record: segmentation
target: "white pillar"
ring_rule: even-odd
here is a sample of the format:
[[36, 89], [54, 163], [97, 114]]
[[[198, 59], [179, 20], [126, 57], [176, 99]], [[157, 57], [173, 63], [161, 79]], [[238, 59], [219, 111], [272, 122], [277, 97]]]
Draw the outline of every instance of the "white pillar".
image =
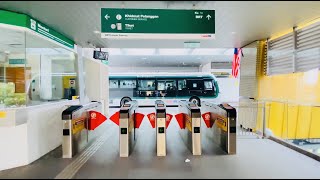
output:
[[45, 100], [49, 100], [52, 99], [52, 72], [51, 65], [52, 61], [51, 61], [50, 57], [43, 55], [41, 56], [40, 69], [40, 84], [41, 82], [40, 89], [40, 95], [41, 99]]
[[84, 73], [83, 60], [83, 51], [81, 46], [77, 46], [77, 57], [76, 66], [77, 78], [77, 83], [76, 81], [77, 88], [79, 92], [78, 94], [80, 99], [80, 104], [85, 104], [85, 87], [84, 76], [83, 71]]

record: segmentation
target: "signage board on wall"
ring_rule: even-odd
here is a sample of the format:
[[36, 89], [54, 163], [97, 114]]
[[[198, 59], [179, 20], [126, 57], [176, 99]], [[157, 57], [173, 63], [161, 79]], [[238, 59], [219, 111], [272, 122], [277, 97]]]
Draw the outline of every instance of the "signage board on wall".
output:
[[75, 42], [70, 39], [41, 22], [27, 15], [8, 11], [4, 10], [0, 10], [0, 24], [5, 24], [23, 27], [31, 30], [37, 33], [55, 41], [65, 46], [73, 49]]
[[147, 39], [214, 39], [215, 35], [215, 10], [201, 10], [155, 9], [133, 9], [101, 8], [101, 37], [104, 38]]
[[74, 42], [67, 38], [62, 35], [46, 25], [30, 17], [28, 17], [27, 20], [27, 28], [28, 28], [40, 34], [57, 42], [70, 48], [74, 48]]

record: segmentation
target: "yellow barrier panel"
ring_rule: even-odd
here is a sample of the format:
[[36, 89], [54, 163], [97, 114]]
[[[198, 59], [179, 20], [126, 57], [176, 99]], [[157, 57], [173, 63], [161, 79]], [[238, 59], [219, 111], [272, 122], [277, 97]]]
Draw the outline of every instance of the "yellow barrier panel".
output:
[[296, 105], [291, 105], [286, 104], [286, 107], [284, 113], [285, 114], [284, 118], [282, 138], [295, 139], [296, 135], [297, 122], [298, 116], [298, 106]]
[[191, 132], [192, 132], [192, 120], [190, 116], [185, 114], [184, 117], [185, 115], [185, 120], [186, 120], [185, 124], [187, 129]]
[[82, 116], [76, 119], [73, 119], [72, 121], [73, 125], [72, 134], [75, 134], [83, 130], [84, 128], [85, 130], [85, 125], [86, 117], [84, 116]]
[[218, 128], [222, 129], [223, 131], [227, 132], [227, 118], [226, 118], [222, 116], [220, 116], [218, 115], [216, 120], [215, 121], [216, 124]]
[[281, 137], [282, 133], [282, 128], [284, 116], [284, 104], [282, 103], [273, 102], [271, 103], [270, 112], [269, 123], [269, 127], [272, 131], [275, 136], [280, 137]]
[[313, 109], [309, 106], [299, 106], [298, 119], [297, 124], [296, 139], [304, 139], [309, 137], [310, 124], [311, 120], [311, 109]]
[[311, 124], [310, 127], [309, 138], [320, 138], [320, 107], [313, 107], [312, 110]]
[[264, 113], [263, 104], [258, 104], [257, 107], [258, 108], [257, 111], [257, 117], [256, 128], [252, 131], [256, 132], [257, 130], [261, 130], [262, 132], [263, 128], [263, 116], [265, 116]]
[[271, 102], [266, 102], [265, 105], [265, 110], [266, 108], [265, 112], [267, 112], [265, 114], [266, 128], [270, 128], [270, 114]]
[[[265, 109], [265, 113], [266, 127], [270, 129], [276, 137], [280, 137], [286, 139], [301, 139], [316, 138], [320, 138], [320, 107], [304, 106], [300, 106], [295, 104], [291, 104], [275, 102], [266, 102]], [[263, 129], [263, 108], [258, 110], [257, 119], [257, 126], [256, 124], [257, 129]]]

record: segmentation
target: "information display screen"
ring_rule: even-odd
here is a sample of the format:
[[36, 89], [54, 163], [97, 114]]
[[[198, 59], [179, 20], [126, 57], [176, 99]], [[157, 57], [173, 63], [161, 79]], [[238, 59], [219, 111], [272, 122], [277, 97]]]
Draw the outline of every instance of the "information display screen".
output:
[[93, 58], [95, 59], [104, 60], [108, 60], [108, 53], [106, 52], [98, 51], [94, 51]]

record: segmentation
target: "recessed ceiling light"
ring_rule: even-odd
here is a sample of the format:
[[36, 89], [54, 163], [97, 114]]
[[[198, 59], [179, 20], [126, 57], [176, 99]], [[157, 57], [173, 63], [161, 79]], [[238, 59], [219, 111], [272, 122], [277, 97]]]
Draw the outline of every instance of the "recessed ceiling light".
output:
[[93, 33], [99, 34], [101, 32], [96, 30], [92, 32], [95, 32]]

